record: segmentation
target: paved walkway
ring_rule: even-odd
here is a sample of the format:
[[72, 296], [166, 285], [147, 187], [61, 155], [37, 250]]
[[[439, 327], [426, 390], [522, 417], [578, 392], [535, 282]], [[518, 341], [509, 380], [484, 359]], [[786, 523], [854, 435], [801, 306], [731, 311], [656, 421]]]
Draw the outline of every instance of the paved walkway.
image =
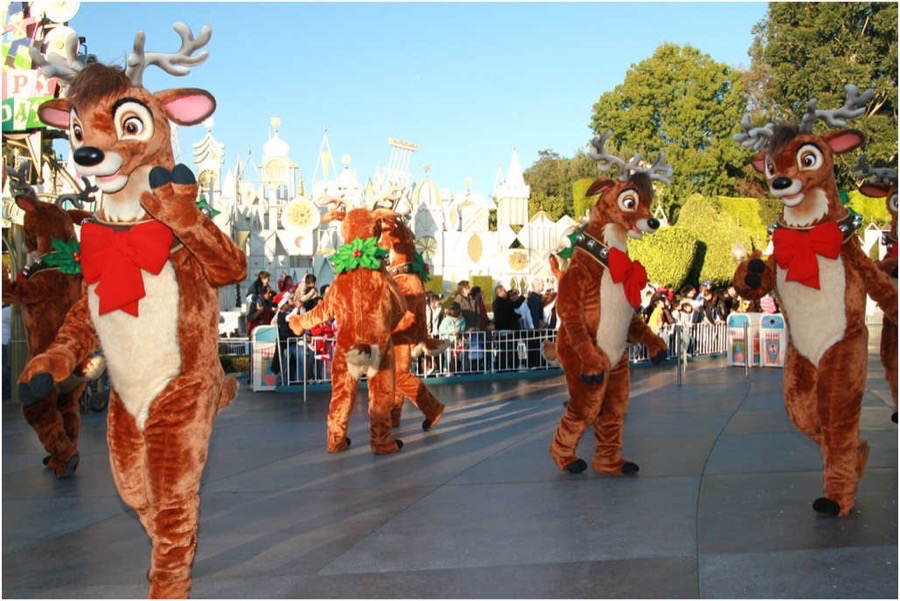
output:
[[[407, 444], [399, 454], [377, 457], [370, 454], [363, 406], [357, 408], [351, 422], [352, 449], [334, 456], [323, 451], [328, 393], [313, 392], [305, 406], [296, 395], [244, 392], [218, 419], [201, 494], [201, 528], [192, 595], [201, 598], [898, 598], [897, 426], [889, 421], [888, 393], [876, 355], [872, 357], [861, 426], [872, 450], [853, 514], [841, 520], [816, 517], [809, 505], [822, 493], [819, 450], [789, 424], [782, 405], [780, 369], [753, 370], [748, 381], [741, 370], [711, 359], [692, 363], [679, 389], [674, 367], [636, 369], [625, 435], [625, 455], [642, 466], [637, 478], [608, 478], [589, 471], [575, 477], [556, 470], [547, 450], [567, 396], [560, 376], [434, 385], [434, 391], [448, 406], [442, 422], [430, 433], [420, 431], [421, 415], [409, 404], [398, 436]], [[110, 477], [105, 439], [105, 414], [84, 417], [80, 466], [74, 480], [58, 481], [40, 463], [42, 452], [15, 405], [3, 407], [2, 597], [137, 598], [146, 596], [150, 545], [136, 517], [119, 500]], [[585, 436], [579, 451], [589, 460], [591, 435]]]

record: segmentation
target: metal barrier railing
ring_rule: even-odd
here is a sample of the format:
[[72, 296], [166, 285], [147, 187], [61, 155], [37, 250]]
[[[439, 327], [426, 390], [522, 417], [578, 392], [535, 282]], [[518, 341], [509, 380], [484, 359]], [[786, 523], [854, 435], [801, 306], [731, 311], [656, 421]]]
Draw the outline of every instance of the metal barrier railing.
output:
[[[543, 353], [544, 342], [555, 340], [557, 332], [553, 330], [468, 332], [450, 342], [450, 347], [435, 357], [421, 357], [412, 361], [411, 370], [421, 378], [451, 377], [467, 375], [552, 370], [558, 368], [557, 362], [548, 362]], [[331, 383], [331, 361], [335, 339], [330, 337], [314, 337], [306, 336], [289, 338], [280, 344], [281, 360], [280, 384], [289, 386]], [[700, 323], [683, 326], [679, 324], [662, 328], [659, 333], [669, 347], [669, 357], [677, 359], [679, 383], [688, 358], [725, 353], [727, 349], [727, 324]], [[250, 357], [250, 342], [246, 339], [233, 338], [219, 340], [220, 353]], [[629, 360], [632, 364], [647, 362], [650, 358], [645, 347], [635, 343], [627, 348]]]

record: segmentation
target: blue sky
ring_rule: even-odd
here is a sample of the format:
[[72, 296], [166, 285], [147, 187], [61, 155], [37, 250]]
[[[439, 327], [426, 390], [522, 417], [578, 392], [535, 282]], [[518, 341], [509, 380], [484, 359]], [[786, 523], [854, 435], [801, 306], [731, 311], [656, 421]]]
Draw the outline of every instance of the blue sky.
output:
[[[389, 137], [418, 143], [409, 168], [415, 180], [423, 178], [423, 165], [430, 165], [429, 176], [441, 187], [460, 192], [471, 177], [473, 190], [489, 195], [499, 166], [506, 172], [514, 146], [524, 170], [538, 159], [538, 150], [551, 149], [567, 157], [589, 142], [591, 108], [600, 96], [622, 82], [629, 67], [647, 58], [664, 42], [690, 45], [731, 66], [747, 67], [753, 26], [765, 16], [767, 3], [426, 3], [84, 2], [69, 25], [87, 39], [88, 49], [102, 61], [123, 64], [138, 29], [147, 32], [146, 50], [176, 51], [180, 42], [171, 23], [185, 20], [196, 34], [204, 23], [213, 26], [209, 60], [186, 77], [176, 78], [153, 68], [146, 72], [143, 84], [153, 91], [174, 87], [202, 87], [218, 98], [213, 135], [225, 145], [227, 169], [252, 148], [253, 161], [259, 163], [272, 116], [281, 118], [279, 136], [291, 146], [291, 154], [309, 186], [325, 127], [336, 159], [348, 154], [362, 183], [389, 160]], [[191, 146], [206, 132], [201, 125], [179, 130], [183, 161], [190, 164]]]

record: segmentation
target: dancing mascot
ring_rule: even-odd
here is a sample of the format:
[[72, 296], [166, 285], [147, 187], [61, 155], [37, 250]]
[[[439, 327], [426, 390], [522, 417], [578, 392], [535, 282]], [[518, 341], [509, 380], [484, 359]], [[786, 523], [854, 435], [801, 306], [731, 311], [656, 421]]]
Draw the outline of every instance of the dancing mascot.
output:
[[237, 382], [223, 373], [217, 350], [219, 305], [217, 288], [244, 280], [247, 266], [245, 254], [197, 207], [198, 184], [188, 167], [174, 164], [169, 119], [183, 126], [200, 123], [215, 111], [215, 98], [205, 90], [186, 88], [151, 93], [141, 85], [143, 70], [153, 64], [174, 75], [184, 75], [208, 57], [206, 51], [193, 55], [210, 41], [211, 29], [204, 27], [196, 40], [185, 23], [174, 24], [183, 44], [177, 53], [144, 52], [144, 33], [139, 32], [124, 69], [96, 63], [82, 65], [76, 58], [77, 38], [69, 37], [66, 64], [49, 63], [36, 53], [34, 57], [47, 74], [68, 82], [66, 97], [46, 102], [37, 111], [47, 125], [68, 130], [76, 168], [83, 176], [93, 176], [104, 197], [92, 220], [81, 227], [81, 265], [86, 292], [69, 313], [55, 341], [27, 364], [19, 382], [24, 393], [40, 398], [53, 383], [64, 380], [82, 356], [99, 343], [105, 354], [112, 387], [107, 430], [112, 475], [121, 496], [136, 512], [152, 543], [150, 597], [184, 597], [189, 594], [199, 515], [199, 488], [215, 414], [235, 397]]
[[[15, 281], [10, 281], [4, 269], [2, 288], [3, 303], [21, 306], [29, 351], [29, 359], [44, 352], [55, 339], [68, 311], [82, 297], [82, 282], [75, 225], [90, 216], [90, 212], [78, 209], [63, 210], [65, 197], [60, 197], [56, 203], [40, 202], [32, 186], [24, 184], [26, 173], [10, 172], [11, 187], [18, 207], [24, 211], [23, 229], [26, 250], [36, 258], [19, 273]], [[83, 360], [75, 363], [71, 372], [60, 382], [52, 386], [41, 396], [26, 395], [22, 397], [24, 418], [34, 430], [47, 453], [43, 463], [59, 478], [72, 477], [79, 464], [78, 442], [80, 429], [79, 399], [88, 380], [99, 376], [103, 368], [102, 357], [91, 355], [95, 349], [89, 348]]]
[[618, 179], [597, 179], [590, 185], [587, 196], [600, 195], [585, 227], [576, 234], [571, 258], [559, 282], [557, 313], [561, 322], [555, 351], [565, 373], [569, 400], [550, 447], [550, 455], [561, 470], [579, 474], [587, 468], [586, 462], [576, 456], [577, 443], [588, 426], [592, 426], [596, 441], [592, 467], [598, 473], [610, 475], [636, 474], [640, 466], [621, 457], [623, 426], [629, 400], [630, 370], [626, 347], [628, 343], [639, 342], [645, 345], [654, 363], [659, 364], [667, 355], [667, 345], [652, 332], [635, 311], [648, 278], [643, 266], [627, 257], [627, 237], [636, 239], [659, 228], [659, 222], [650, 215], [654, 180], [668, 183], [672, 169], [661, 152], [652, 167], [643, 168], [639, 154], [627, 162], [603, 150], [605, 143], [612, 132], [608, 131], [591, 142], [597, 151], [588, 153], [602, 170], [616, 168]]
[[391, 418], [395, 394], [394, 352], [390, 333], [411, 323], [413, 316], [407, 312], [406, 301], [383, 265], [388, 252], [377, 245], [383, 219], [398, 218], [398, 214], [387, 209], [345, 208], [343, 200], [327, 199], [322, 203], [331, 207], [322, 218], [323, 222], [340, 221], [344, 243], [333, 256], [336, 276], [322, 300], [311, 311], [289, 317], [289, 326], [297, 334], [334, 318], [337, 328], [332, 367], [332, 394], [327, 421], [327, 452], [336, 453], [347, 449], [351, 443], [347, 435], [350, 414], [355, 403], [360, 378], [364, 373], [367, 377], [369, 407], [370, 447], [375, 454], [391, 454], [403, 447], [401, 440], [391, 438]]
[[[448, 342], [428, 338], [424, 284], [429, 279], [427, 265], [415, 247], [414, 235], [400, 216], [383, 220], [381, 235], [377, 244], [389, 252], [387, 269], [406, 301], [408, 310], [415, 318], [403, 328], [393, 332], [392, 337], [395, 356], [396, 389], [394, 406], [391, 414], [393, 428], [400, 425], [404, 400], [408, 398], [421, 411], [425, 418], [422, 424], [422, 430], [427, 431], [434, 427], [442, 417], [445, 407], [410, 368], [412, 359], [425, 355], [432, 356], [438, 355], [446, 349]], [[396, 205], [397, 194], [390, 204], [390, 208]]]
[[[860, 191], [867, 196], [875, 198], [885, 198], [886, 207], [891, 217], [889, 230], [882, 233], [882, 244], [887, 248], [887, 253], [877, 265], [886, 274], [891, 277], [895, 287], [897, 283], [898, 253], [897, 238], [897, 205], [898, 177], [897, 170], [893, 168], [880, 168], [869, 166], [866, 155], [862, 154], [854, 170], [867, 180], [860, 187]], [[898, 348], [898, 332], [896, 323], [886, 319], [883, 323], [880, 344], [880, 354], [886, 377], [893, 399], [894, 410], [890, 419], [897, 424], [898, 384], [897, 360]]]
[[[867, 329], [864, 317], [867, 292], [883, 310], [887, 319], [897, 323], [897, 288], [889, 277], [864, 253], [855, 232], [862, 220], [847, 210], [841, 201], [834, 178], [834, 155], [851, 151], [864, 143], [862, 133], [844, 128], [847, 119], [862, 115], [873, 90], [860, 95], [855, 85], [845, 85], [848, 98], [842, 108], [820, 111], [813, 99], [799, 125], [785, 123], [753, 128], [748, 114], [742, 121], [743, 133], [735, 134], [735, 140], [758, 152], [752, 158], [753, 167], [765, 176], [771, 195], [783, 203], [780, 219], [772, 227], [773, 254], [765, 262], [758, 250], [737, 266], [733, 282], [740, 297], [753, 301], [774, 290], [788, 325], [789, 337], [784, 366], [784, 401], [791, 422], [819, 446], [824, 460], [824, 495], [813, 502], [814, 511], [824, 516], [847, 516], [854, 505], [856, 488], [865, 468], [870, 446], [859, 436], [859, 421], [867, 368]], [[821, 118], [832, 128], [818, 135], [813, 133], [813, 124]]]

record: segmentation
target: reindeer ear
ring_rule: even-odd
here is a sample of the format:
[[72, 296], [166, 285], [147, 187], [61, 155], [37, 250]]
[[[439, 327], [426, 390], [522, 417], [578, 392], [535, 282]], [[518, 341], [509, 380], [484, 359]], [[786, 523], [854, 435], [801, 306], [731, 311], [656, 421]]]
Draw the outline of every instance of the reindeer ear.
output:
[[36, 203], [39, 202], [34, 199], [27, 196], [17, 196], [15, 199], [16, 204], [18, 205], [20, 209], [29, 213], [35, 212], [37, 207]]
[[66, 131], [70, 125], [70, 116], [71, 106], [68, 101], [61, 99], [54, 99], [41, 104], [38, 109], [38, 115], [41, 121], [49, 126], [58, 128]]
[[602, 193], [605, 189], [614, 185], [616, 183], [612, 180], [608, 179], [596, 179], [591, 185], [588, 189], [585, 194], [587, 197], [596, 195]]
[[201, 122], [214, 113], [216, 106], [215, 98], [205, 90], [193, 88], [171, 89], [152, 94], [162, 106], [170, 120], [180, 125], [193, 125]]
[[847, 129], [845, 130], [835, 130], [824, 132], [821, 136], [826, 142], [835, 154], [841, 154], [862, 146], [865, 141], [864, 135], [859, 130]]
[[888, 196], [890, 190], [888, 186], [876, 183], [868, 183], [868, 182], [861, 185], [859, 191], [867, 197], [880, 198]]
[[381, 220], [381, 219], [388, 220], [397, 220], [400, 216], [400, 214], [390, 209], [386, 208], [376, 208], [373, 212], [374, 218]]
[[751, 158], [751, 163], [756, 171], [760, 173], [765, 173], [766, 156], [765, 152], [759, 152]]

